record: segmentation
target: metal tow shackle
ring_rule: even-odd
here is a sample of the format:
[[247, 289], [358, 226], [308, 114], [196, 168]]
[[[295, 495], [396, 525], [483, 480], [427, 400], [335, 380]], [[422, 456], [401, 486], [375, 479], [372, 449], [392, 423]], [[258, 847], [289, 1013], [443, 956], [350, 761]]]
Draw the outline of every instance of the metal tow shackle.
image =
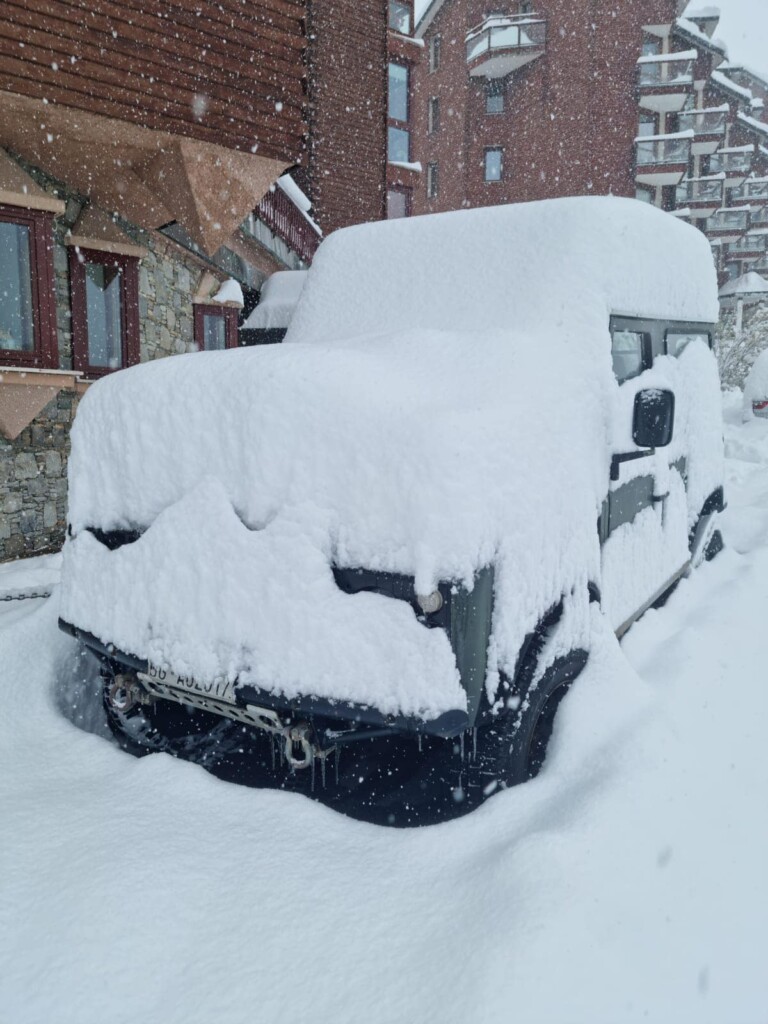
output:
[[[285, 728], [282, 733], [284, 744], [284, 755], [287, 762], [293, 769], [303, 769], [310, 766], [314, 758], [313, 746], [308, 738], [310, 727], [306, 722], [296, 726]], [[294, 751], [295, 747], [300, 747], [300, 756], [295, 756]]]

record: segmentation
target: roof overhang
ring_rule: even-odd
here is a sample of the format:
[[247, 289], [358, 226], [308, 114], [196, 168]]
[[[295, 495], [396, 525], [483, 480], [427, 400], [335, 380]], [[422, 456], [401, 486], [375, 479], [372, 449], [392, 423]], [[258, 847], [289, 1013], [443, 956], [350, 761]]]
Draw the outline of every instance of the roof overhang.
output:
[[176, 220], [205, 252], [212, 255], [228, 240], [287, 166], [284, 162], [148, 128], [6, 92], [0, 94], [0, 144], [53, 178], [90, 198], [102, 208], [146, 229], [155, 229]]

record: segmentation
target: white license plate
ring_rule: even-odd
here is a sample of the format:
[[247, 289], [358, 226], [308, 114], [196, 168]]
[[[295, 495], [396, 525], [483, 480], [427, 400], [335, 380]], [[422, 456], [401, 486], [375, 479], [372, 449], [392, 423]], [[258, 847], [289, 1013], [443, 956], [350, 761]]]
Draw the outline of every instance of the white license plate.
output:
[[227, 679], [221, 678], [208, 681], [202, 681], [190, 676], [180, 676], [168, 670], [149, 664], [146, 675], [148, 679], [172, 688], [200, 696], [213, 698], [235, 704], [234, 686]]

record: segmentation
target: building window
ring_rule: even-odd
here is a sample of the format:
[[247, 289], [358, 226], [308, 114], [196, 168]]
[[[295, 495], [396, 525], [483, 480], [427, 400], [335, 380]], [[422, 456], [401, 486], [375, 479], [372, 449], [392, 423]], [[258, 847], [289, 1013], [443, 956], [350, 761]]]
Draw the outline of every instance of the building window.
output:
[[70, 250], [70, 280], [72, 308], [73, 367], [90, 377], [97, 377], [139, 362], [138, 260], [133, 257], [74, 247]]
[[222, 306], [218, 304], [194, 304], [194, 340], [199, 351], [215, 351], [238, 347], [238, 309]]
[[640, 201], [651, 204], [655, 203], [655, 191], [640, 186], [636, 186], [635, 193], [635, 198]]
[[434, 72], [438, 70], [440, 66], [441, 37], [437, 35], [430, 40], [429, 49], [429, 68], [430, 72]]
[[503, 150], [500, 148], [490, 148], [485, 150], [484, 177], [486, 182], [494, 182], [501, 181], [503, 176]]
[[496, 114], [503, 113], [505, 106], [505, 89], [503, 80], [491, 80], [486, 87], [485, 101], [487, 114]]
[[409, 88], [409, 70], [407, 66], [391, 62], [389, 63], [388, 112], [390, 118], [401, 122], [408, 122], [409, 118], [408, 102]]
[[433, 198], [437, 197], [439, 188], [438, 173], [438, 163], [429, 163], [427, 167], [427, 194], [428, 198]]
[[57, 369], [56, 315], [52, 250], [52, 214], [0, 205], [0, 363], [10, 365]]
[[428, 116], [428, 130], [430, 134], [438, 131], [440, 127], [440, 102], [438, 97], [431, 97], [429, 101]]
[[411, 215], [411, 190], [397, 187], [390, 187], [387, 192], [387, 219], [400, 219]]
[[410, 136], [408, 131], [393, 127], [389, 127], [388, 132], [388, 158], [389, 162], [398, 163], [410, 163]]
[[389, 5], [389, 17], [388, 24], [389, 28], [402, 34], [409, 35], [411, 31], [411, 4], [397, 0], [390, 0]]
[[409, 120], [409, 67], [391, 61], [388, 66], [388, 162], [408, 163], [410, 159], [410, 134], [406, 127]]

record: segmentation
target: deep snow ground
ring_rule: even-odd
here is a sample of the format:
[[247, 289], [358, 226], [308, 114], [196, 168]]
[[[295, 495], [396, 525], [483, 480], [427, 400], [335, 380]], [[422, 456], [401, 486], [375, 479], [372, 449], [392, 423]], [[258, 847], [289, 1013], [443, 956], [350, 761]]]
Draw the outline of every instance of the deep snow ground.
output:
[[0, 1020], [4, 1024], [243, 1024], [260, 1021], [401, 1023], [502, 1021], [601, 1024], [764, 1024], [768, 1017], [768, 972], [765, 968], [768, 752], [764, 739], [768, 717], [768, 421], [741, 425], [733, 402], [727, 404], [729, 501], [725, 525], [728, 550], [681, 586], [663, 610], [647, 614], [619, 647], [608, 639], [563, 706], [550, 758], [538, 780], [495, 797], [468, 818], [426, 830], [394, 831], [350, 821], [300, 796], [235, 787], [163, 754], [136, 761], [105, 740], [98, 707], [73, 643], [56, 631], [56, 600], [0, 605]]

